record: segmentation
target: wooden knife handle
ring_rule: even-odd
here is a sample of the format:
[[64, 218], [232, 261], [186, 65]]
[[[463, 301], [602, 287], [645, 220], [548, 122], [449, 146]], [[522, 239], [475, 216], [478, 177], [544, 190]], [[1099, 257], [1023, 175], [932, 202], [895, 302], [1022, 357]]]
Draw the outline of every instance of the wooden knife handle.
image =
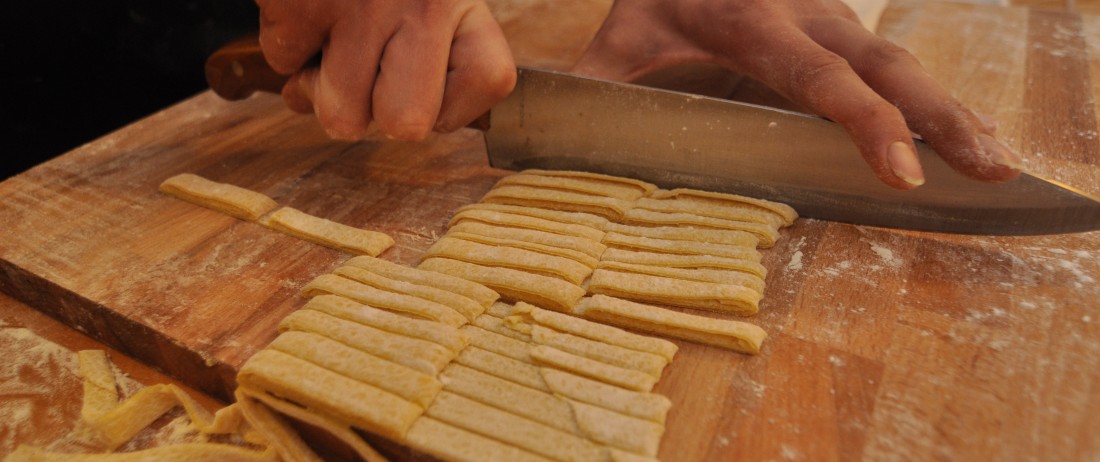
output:
[[[246, 98], [258, 91], [280, 94], [289, 76], [279, 74], [269, 65], [263, 55], [257, 35], [253, 34], [236, 40], [225, 45], [210, 55], [205, 64], [205, 74], [207, 82], [213, 91], [222, 98], [234, 101]], [[487, 131], [490, 126], [490, 113], [487, 112], [470, 123], [467, 127]]]
[[246, 98], [257, 91], [269, 92], [279, 94], [289, 77], [278, 73], [268, 65], [262, 53], [257, 35], [250, 35], [226, 44], [209, 56], [205, 64], [205, 74], [207, 82], [216, 94], [228, 100], [238, 100]]

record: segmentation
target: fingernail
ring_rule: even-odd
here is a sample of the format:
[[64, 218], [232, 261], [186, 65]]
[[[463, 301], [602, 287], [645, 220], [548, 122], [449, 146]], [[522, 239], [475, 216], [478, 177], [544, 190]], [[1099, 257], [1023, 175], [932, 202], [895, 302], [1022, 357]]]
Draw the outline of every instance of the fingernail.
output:
[[1011, 168], [1015, 170], [1021, 170], [1024, 166], [1021, 158], [1001, 143], [991, 136], [983, 134], [978, 134], [978, 140], [988, 155], [990, 160], [995, 164]]
[[897, 177], [914, 186], [921, 186], [925, 181], [922, 169], [918, 158], [914, 150], [906, 143], [901, 141], [897, 141], [889, 145], [887, 153], [887, 160], [892, 170]]

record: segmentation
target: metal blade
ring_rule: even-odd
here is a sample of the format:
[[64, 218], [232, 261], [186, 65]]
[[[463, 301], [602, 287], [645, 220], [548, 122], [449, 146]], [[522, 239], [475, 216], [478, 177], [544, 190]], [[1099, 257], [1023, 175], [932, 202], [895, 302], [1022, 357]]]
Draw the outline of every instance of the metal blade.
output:
[[914, 191], [898, 191], [883, 185], [871, 172], [844, 129], [822, 118], [747, 104], [523, 68], [514, 93], [492, 109], [491, 127], [486, 134], [490, 163], [495, 167], [516, 170], [528, 168], [583, 170], [642, 179], [666, 188], [684, 187], [740, 194], [788, 203], [803, 216], [865, 225], [966, 234], [1030, 235], [1078, 232], [1100, 229], [1100, 201], [1065, 185], [1027, 173], [1012, 182], [997, 184], [974, 181], [955, 172], [927, 146], [917, 143], [928, 182]]

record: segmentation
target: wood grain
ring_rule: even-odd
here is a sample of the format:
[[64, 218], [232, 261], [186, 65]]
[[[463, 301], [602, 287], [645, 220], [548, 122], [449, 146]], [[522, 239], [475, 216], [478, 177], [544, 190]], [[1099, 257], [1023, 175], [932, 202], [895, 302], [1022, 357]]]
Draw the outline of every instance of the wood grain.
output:
[[[760, 355], [751, 357], [685, 342], [656, 389], [674, 401], [659, 457], [665, 461], [768, 460], [1035, 460], [1096, 460], [1100, 455], [1100, 233], [1020, 238], [939, 235], [800, 220], [764, 258], [769, 284], [756, 322], [771, 333]], [[328, 141], [311, 117], [290, 114], [276, 97], [260, 96], [229, 104], [206, 92], [0, 184], [0, 289], [48, 314], [212, 394], [227, 397], [234, 369], [274, 336], [275, 323], [304, 303], [296, 292], [307, 281], [351, 257], [160, 195], [155, 185], [175, 173], [189, 172], [263, 192], [282, 204], [337, 221], [390, 233], [398, 242], [383, 258], [410, 264], [438, 237], [453, 210], [477, 200], [504, 172], [487, 168], [479, 134], [470, 130], [432, 138], [421, 144], [367, 141], [353, 144]], [[1001, 138], [1024, 155], [1028, 168], [1100, 195], [1096, 99], [1100, 72], [1100, 17], [1059, 10], [911, 1], [894, 1], [881, 17], [879, 33], [910, 49], [936, 78], [967, 105], [999, 119]], [[567, 68], [594, 32], [609, 2], [575, 3], [561, 9], [533, 0], [497, 12], [521, 62]]]

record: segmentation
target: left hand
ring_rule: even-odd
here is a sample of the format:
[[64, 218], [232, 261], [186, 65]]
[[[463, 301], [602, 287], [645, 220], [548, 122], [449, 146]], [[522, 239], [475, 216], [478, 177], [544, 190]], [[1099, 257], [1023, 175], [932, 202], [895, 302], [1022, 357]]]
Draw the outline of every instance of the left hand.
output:
[[924, 183], [924, 177], [910, 133], [917, 133], [956, 170], [979, 181], [1008, 181], [1019, 175], [1020, 158], [992, 137], [994, 128], [960, 103], [938, 84], [910, 53], [865, 29], [850, 8], [839, 0], [618, 0], [587, 51], [572, 69], [577, 73], [609, 80], [630, 81], [661, 68], [692, 62], [714, 63], [761, 81], [792, 101], [845, 127], [876, 176], [891, 187], [910, 190]]

